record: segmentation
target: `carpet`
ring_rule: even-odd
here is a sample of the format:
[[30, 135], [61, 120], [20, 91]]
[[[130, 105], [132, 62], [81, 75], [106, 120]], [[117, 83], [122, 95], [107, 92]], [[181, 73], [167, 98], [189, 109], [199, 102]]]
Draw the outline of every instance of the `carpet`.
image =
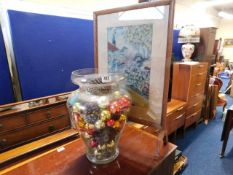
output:
[[[188, 166], [183, 170], [182, 175], [233, 175], [233, 132], [231, 132], [225, 154], [225, 158], [221, 159], [219, 156], [220, 151], [222, 146], [222, 142], [220, 140], [223, 127], [222, 116], [222, 108], [217, 108], [216, 119], [209, 121], [208, 126], [203, 123], [199, 124], [195, 129], [192, 127], [187, 130], [184, 138], [180, 137], [177, 138], [176, 143], [178, 149], [182, 151], [184, 155], [188, 157]], [[227, 96], [228, 103], [227, 107], [233, 105], [233, 97]]]

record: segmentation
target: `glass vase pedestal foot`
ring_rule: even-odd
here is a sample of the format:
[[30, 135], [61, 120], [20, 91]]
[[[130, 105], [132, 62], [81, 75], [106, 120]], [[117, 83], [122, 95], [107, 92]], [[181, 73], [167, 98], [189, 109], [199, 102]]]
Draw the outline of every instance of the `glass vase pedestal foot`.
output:
[[104, 159], [98, 159], [94, 156], [92, 156], [88, 154], [86, 154], [87, 159], [91, 162], [95, 164], [105, 164], [109, 163], [113, 161], [118, 157], [119, 153], [119, 149], [118, 148], [116, 149], [114, 154]]

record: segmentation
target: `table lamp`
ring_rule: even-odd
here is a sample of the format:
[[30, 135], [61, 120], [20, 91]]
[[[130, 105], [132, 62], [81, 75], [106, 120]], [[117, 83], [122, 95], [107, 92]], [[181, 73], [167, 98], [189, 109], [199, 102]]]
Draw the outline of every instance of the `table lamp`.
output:
[[195, 45], [191, 43], [199, 43], [200, 41], [200, 29], [196, 27], [193, 25], [187, 25], [181, 29], [179, 34], [178, 43], [186, 43], [182, 45], [181, 52], [182, 50], [183, 60], [181, 60], [185, 62], [189, 61], [193, 61], [191, 59], [191, 57], [194, 51], [195, 47]]

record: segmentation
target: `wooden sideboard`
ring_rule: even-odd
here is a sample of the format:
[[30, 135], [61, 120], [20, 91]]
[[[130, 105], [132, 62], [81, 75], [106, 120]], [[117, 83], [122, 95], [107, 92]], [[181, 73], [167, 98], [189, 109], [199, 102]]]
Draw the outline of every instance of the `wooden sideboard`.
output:
[[46, 136], [71, 128], [71, 126], [68, 111], [66, 105], [66, 101], [64, 100], [52, 104], [40, 105], [42, 106], [28, 108], [28, 107], [17, 109], [8, 110], [0, 113], [0, 153], [5, 151]]
[[185, 121], [184, 128], [186, 128], [193, 124], [198, 122], [200, 118], [203, 103], [204, 95], [205, 88], [207, 75], [208, 63], [204, 62], [185, 62], [181, 63], [174, 63], [173, 68], [173, 75], [172, 94], [172, 98], [184, 101], [188, 102], [187, 103], [185, 114]]
[[170, 143], [163, 145], [161, 141], [155, 136], [132, 126], [126, 125], [119, 143], [120, 154], [116, 160], [109, 164], [103, 165], [94, 165], [88, 161], [85, 155], [85, 146], [81, 139], [77, 139], [61, 146], [48, 151], [20, 162], [1, 169], [0, 174], [9, 175], [40, 175], [44, 174], [65, 175], [85, 175], [89, 174], [96, 175], [143, 175], [147, 174], [160, 175], [172, 175], [175, 155], [176, 146]]

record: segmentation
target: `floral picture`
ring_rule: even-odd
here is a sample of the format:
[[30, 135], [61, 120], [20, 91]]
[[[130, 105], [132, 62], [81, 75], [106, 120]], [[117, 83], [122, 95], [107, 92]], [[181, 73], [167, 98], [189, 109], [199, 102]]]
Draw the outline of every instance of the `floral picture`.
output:
[[132, 90], [146, 99], [150, 98], [149, 97], [150, 76], [151, 64], [152, 40], [153, 28], [153, 24], [143, 24], [141, 25], [135, 25], [115, 27], [111, 27], [107, 28], [108, 48], [108, 68], [109, 72], [123, 72], [128, 84]]

